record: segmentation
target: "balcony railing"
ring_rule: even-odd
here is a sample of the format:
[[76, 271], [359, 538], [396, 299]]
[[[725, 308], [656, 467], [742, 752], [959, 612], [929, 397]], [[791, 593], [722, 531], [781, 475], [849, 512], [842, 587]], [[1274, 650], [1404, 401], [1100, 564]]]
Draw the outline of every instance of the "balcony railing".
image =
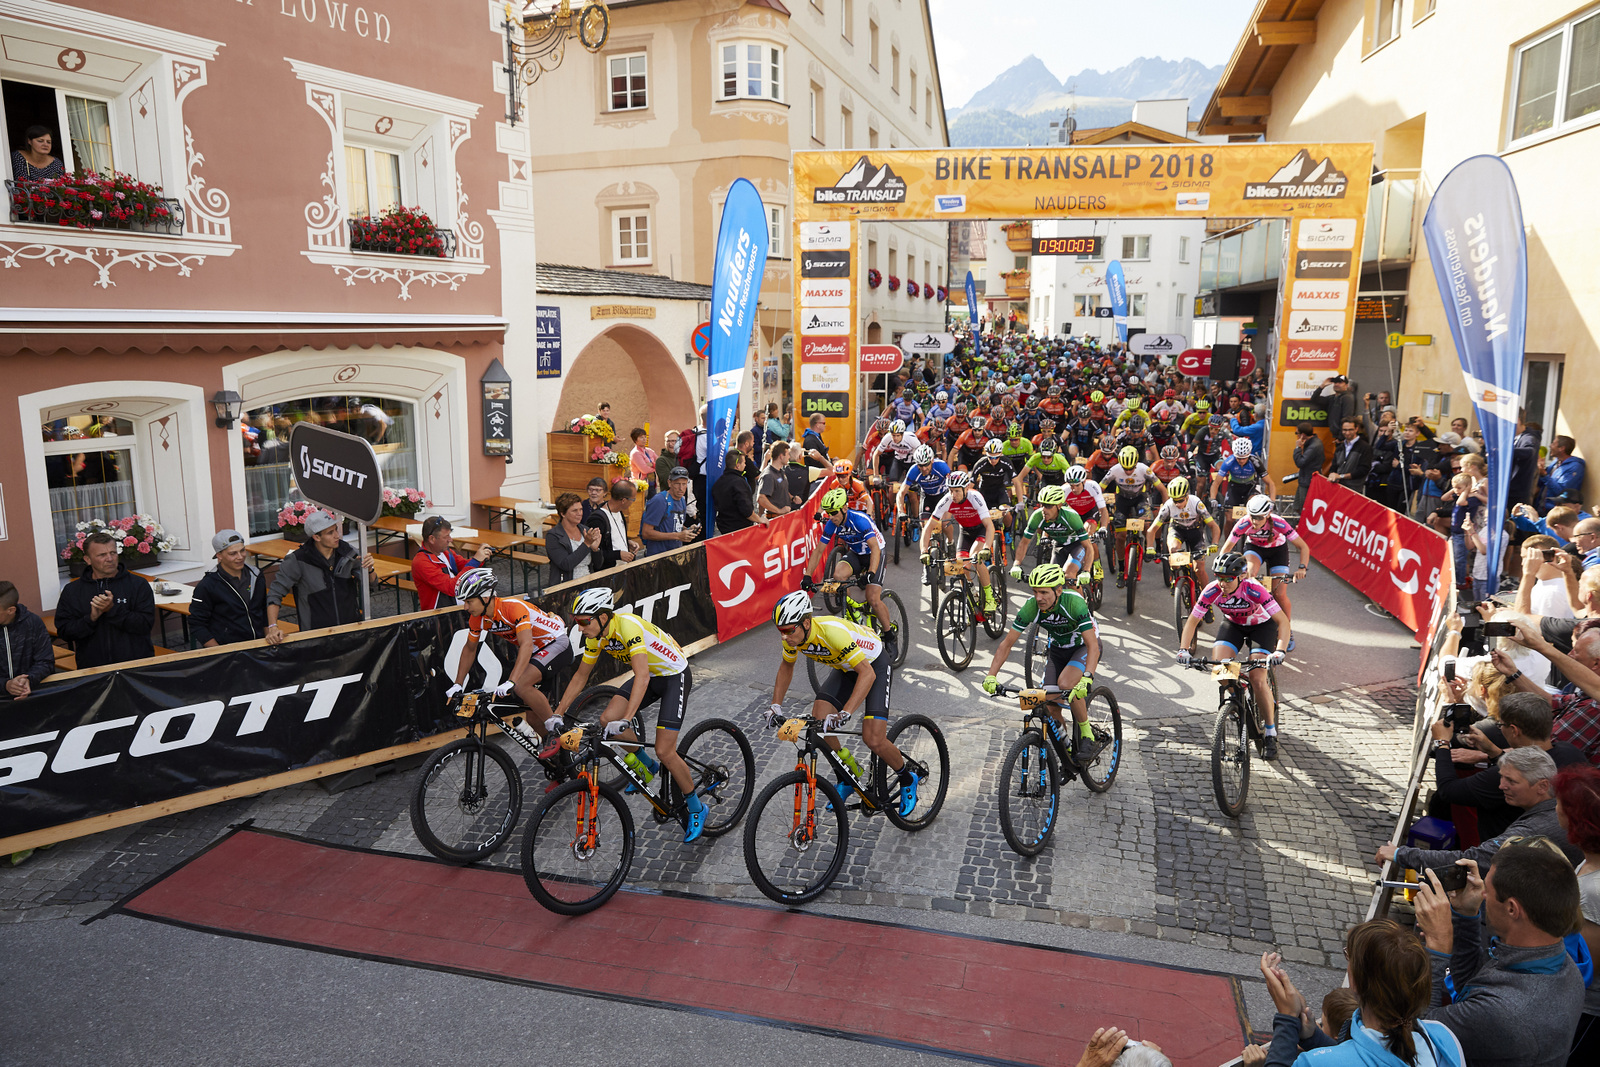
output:
[[63, 228], [120, 231], [146, 234], [181, 235], [184, 230], [184, 213], [182, 203], [175, 198], [144, 197], [107, 203], [86, 201], [69, 197], [68, 188], [45, 181], [20, 181], [6, 180], [5, 184], [10, 222]]
[[438, 242], [428, 242], [425, 247], [414, 249], [402, 247], [399, 241], [385, 237], [376, 228], [348, 225], [350, 239], [349, 246], [351, 251], [398, 255], [409, 255], [427, 258], [454, 258], [456, 249], [456, 237], [452, 229], [435, 227], [431, 234]]
[[1031, 271], [1027, 269], [1019, 269], [1009, 272], [1002, 272], [1001, 277], [1005, 280], [1008, 299], [1025, 299], [1029, 296], [1031, 277]]
[[1030, 252], [1032, 247], [1032, 222], [1015, 222], [1003, 226], [1008, 249], [1014, 252]]

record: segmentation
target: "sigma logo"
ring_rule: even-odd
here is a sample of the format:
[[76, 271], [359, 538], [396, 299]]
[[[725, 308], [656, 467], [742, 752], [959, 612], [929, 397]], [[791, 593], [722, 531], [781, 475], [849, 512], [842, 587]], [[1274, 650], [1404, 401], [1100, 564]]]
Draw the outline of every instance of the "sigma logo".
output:
[[1208, 210], [1210, 205], [1210, 192], [1205, 192], [1176, 193], [1175, 209], [1179, 211], [1201, 211]]
[[1338, 342], [1306, 341], [1290, 341], [1287, 348], [1287, 364], [1290, 368], [1303, 369], [1335, 369], [1340, 365], [1341, 347]]
[[851, 273], [851, 258], [848, 250], [819, 252], [801, 251], [801, 277], [836, 278], [849, 278]]
[[319, 459], [310, 458], [308, 446], [302, 445], [300, 452], [301, 477], [306, 480], [316, 475], [338, 483], [360, 488], [364, 487], [367, 474]]
[[[750, 599], [758, 591], [758, 583], [750, 571], [753, 562], [741, 559], [729, 562], [717, 571], [716, 576], [722, 594], [713, 598], [721, 608], [733, 608]], [[762, 585], [770, 588], [773, 579], [778, 579], [791, 569], [804, 567], [809, 557], [810, 547], [808, 536], [801, 536], [786, 545], [771, 546], [761, 557]]]
[[1288, 322], [1287, 338], [1293, 340], [1342, 340], [1345, 332], [1345, 313], [1341, 311], [1296, 311], [1287, 316]]
[[[54, 774], [65, 774], [114, 763], [124, 756], [137, 759], [202, 745], [210, 741], [231, 709], [241, 709], [236, 727], [230, 722], [236, 738], [262, 733], [282, 700], [306, 707], [302, 723], [330, 719], [343, 689], [363, 680], [363, 673], [343, 676], [155, 711], [141, 718], [135, 715], [82, 724], [64, 733], [56, 730], [0, 741], [0, 785], [12, 786], [39, 778], [48, 769]], [[52, 755], [49, 747], [60, 737]]]
[[1352, 252], [1340, 252], [1301, 251], [1296, 258], [1296, 277], [1301, 278], [1348, 278], [1352, 264]]
[[1296, 238], [1297, 247], [1302, 250], [1354, 249], [1356, 225], [1355, 219], [1302, 219], [1297, 223]]
[[851, 284], [847, 281], [802, 279], [800, 298], [802, 308], [808, 309], [813, 306], [848, 307], [851, 299]]
[[822, 250], [847, 249], [850, 245], [850, 224], [843, 222], [806, 222], [800, 224], [800, 249], [805, 250]]
[[1264, 182], [1246, 183], [1244, 199], [1324, 199], [1343, 198], [1348, 184], [1347, 177], [1333, 166], [1329, 158], [1314, 160], [1304, 148], [1293, 158]]
[[824, 362], [828, 363], [849, 362], [849, 343], [847, 338], [816, 340], [805, 338], [802, 342], [801, 362]]
[[833, 336], [847, 336], [849, 331], [849, 318], [847, 312], [825, 309], [816, 311], [803, 310], [800, 331], [803, 335], [812, 336], [822, 335]]
[[887, 164], [880, 167], [863, 155], [832, 187], [817, 187], [813, 193], [813, 202], [820, 204], [862, 204], [903, 203], [906, 198], [906, 184]]
[[1291, 307], [1295, 309], [1342, 309], [1347, 305], [1349, 292], [1349, 282], [1311, 280], [1309, 281], [1296, 281], [1293, 286], [1290, 298]]
[[936, 194], [934, 201], [934, 210], [938, 213], [964, 212], [966, 208], [966, 196], [962, 194]]

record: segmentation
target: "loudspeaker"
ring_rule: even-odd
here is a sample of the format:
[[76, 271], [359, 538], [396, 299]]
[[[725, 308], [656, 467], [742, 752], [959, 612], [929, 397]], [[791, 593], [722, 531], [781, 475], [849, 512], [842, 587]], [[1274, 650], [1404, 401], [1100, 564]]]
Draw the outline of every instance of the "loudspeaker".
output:
[[1237, 379], [1241, 347], [1237, 344], [1214, 344], [1211, 350], [1210, 381], [1228, 381]]

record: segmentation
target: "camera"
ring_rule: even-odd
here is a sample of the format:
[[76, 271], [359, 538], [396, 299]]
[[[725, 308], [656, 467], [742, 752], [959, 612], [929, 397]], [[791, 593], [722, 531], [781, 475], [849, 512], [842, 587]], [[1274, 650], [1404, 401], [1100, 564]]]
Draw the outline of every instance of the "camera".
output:
[[1511, 622], [1502, 622], [1490, 621], [1484, 623], [1482, 627], [1482, 636], [1486, 638], [1507, 637], [1516, 637], [1516, 627]]
[[1461, 890], [1466, 888], [1468, 881], [1468, 868], [1461, 865], [1452, 864], [1447, 866], [1432, 868], [1427, 869], [1438, 878], [1441, 888], [1448, 892]]
[[1451, 703], [1443, 706], [1440, 717], [1441, 721], [1448, 722], [1457, 733], [1469, 729], [1471, 725], [1485, 718], [1484, 713], [1480, 712], [1469, 703]]

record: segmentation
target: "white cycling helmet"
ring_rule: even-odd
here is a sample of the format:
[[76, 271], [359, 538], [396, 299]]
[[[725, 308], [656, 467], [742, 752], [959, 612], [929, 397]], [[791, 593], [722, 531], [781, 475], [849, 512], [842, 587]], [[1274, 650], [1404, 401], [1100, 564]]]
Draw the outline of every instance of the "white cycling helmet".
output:
[[998, 438], [994, 438], [985, 443], [983, 450], [984, 454], [988, 456], [999, 456], [1003, 454], [1003, 444]]
[[1250, 458], [1253, 452], [1253, 446], [1248, 438], [1236, 437], [1232, 443], [1232, 454], [1235, 458], [1242, 459], [1246, 459]]
[[602, 586], [595, 586], [583, 590], [575, 596], [570, 613], [575, 616], [582, 615], [594, 616], [604, 612], [611, 613], [615, 611], [614, 595], [612, 589]]
[[473, 567], [463, 572], [456, 581], [455, 592], [456, 600], [463, 603], [468, 599], [474, 597], [487, 600], [495, 596], [497, 585], [497, 579], [493, 571], [486, 567]]
[[934, 395], [937, 402], [942, 404], [947, 402], [949, 398], [948, 392], [941, 390]]
[[1075, 485], [1081, 485], [1086, 481], [1088, 474], [1087, 468], [1081, 466], [1075, 465], [1068, 468], [1064, 476], [1067, 483]]
[[814, 610], [810, 597], [804, 591], [795, 591], [784, 596], [776, 603], [774, 611], [774, 623], [778, 626], [793, 626], [813, 616]]
[[925, 444], [918, 447], [913, 454], [912, 458], [914, 463], [919, 466], [923, 466], [935, 462], [935, 454], [933, 449], [929, 446]]
[[969, 484], [971, 479], [969, 473], [964, 470], [958, 470], [951, 473], [946, 480], [946, 487], [950, 489], [966, 488]]
[[1273, 510], [1273, 500], [1264, 494], [1256, 494], [1249, 499], [1246, 505], [1247, 513], [1251, 516], [1263, 516], [1271, 514]]
[[889, 432], [893, 435], [897, 436], [904, 433], [907, 428], [903, 420], [896, 419], [889, 427]]

